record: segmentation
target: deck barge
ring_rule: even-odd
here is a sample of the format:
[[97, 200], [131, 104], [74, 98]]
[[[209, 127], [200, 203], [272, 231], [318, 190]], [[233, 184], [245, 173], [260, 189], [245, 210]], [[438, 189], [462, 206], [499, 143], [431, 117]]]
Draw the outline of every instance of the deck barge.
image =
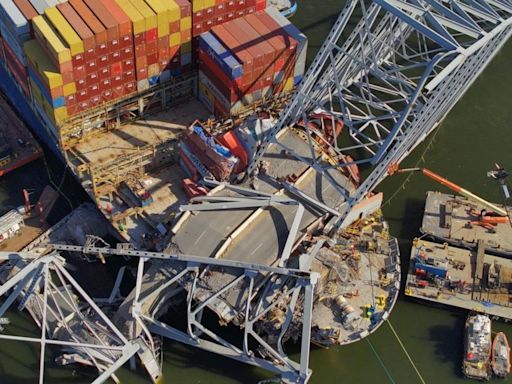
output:
[[483, 252], [485, 248], [483, 241], [479, 241], [476, 250], [471, 250], [417, 239], [412, 246], [410, 257], [410, 263], [405, 292], [407, 296], [440, 304], [488, 314], [508, 321], [512, 320], [512, 297], [510, 290], [512, 283], [510, 276], [512, 269], [512, 260]]

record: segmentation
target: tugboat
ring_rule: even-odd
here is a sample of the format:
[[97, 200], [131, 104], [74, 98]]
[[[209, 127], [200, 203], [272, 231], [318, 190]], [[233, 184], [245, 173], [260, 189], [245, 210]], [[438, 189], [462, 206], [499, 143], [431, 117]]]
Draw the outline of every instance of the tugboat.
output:
[[508, 341], [506, 335], [502, 332], [498, 332], [495, 337], [492, 345], [491, 364], [493, 373], [498, 377], [502, 378], [506, 378], [510, 371], [510, 349]]
[[490, 363], [491, 347], [491, 321], [487, 315], [470, 313], [466, 321], [465, 328], [465, 352], [463, 362], [463, 373], [467, 378], [485, 381], [489, 380], [491, 375]]

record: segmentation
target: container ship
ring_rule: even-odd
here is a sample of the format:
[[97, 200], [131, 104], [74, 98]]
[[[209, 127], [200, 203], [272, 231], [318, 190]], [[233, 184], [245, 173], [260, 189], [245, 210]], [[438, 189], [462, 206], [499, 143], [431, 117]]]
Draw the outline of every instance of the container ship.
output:
[[0, 120], [0, 177], [33, 161], [41, 157], [43, 153], [41, 148], [28, 129], [21, 120], [14, 112], [4, 97], [0, 93], [0, 111], [1, 115]]
[[180, 148], [181, 138], [193, 121], [242, 115], [259, 105], [281, 100], [301, 81], [304, 72], [307, 48], [307, 38], [274, 8], [259, 0], [200, 1], [126, 0], [87, 0], [53, 1], [6, 0], [0, 7], [2, 46], [5, 53], [0, 70], [2, 90], [40, 139], [64, 160], [97, 205], [119, 231], [121, 239], [140, 243], [144, 236], [163, 235], [176, 205], [186, 200], [182, 182], [191, 171], [186, 167], [203, 154], [191, 153], [185, 144]]

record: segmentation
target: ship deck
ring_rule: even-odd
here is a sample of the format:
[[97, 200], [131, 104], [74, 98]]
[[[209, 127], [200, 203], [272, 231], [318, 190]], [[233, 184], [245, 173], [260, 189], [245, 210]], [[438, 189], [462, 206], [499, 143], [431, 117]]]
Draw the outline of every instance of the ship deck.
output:
[[[11, 160], [5, 164], [0, 164], [0, 176], [6, 173], [22, 166], [42, 156], [43, 153], [41, 148], [26, 126], [17, 115], [5, 99], [2, 93], [0, 93], [0, 144], [4, 144], [4, 139], [11, 151]], [[18, 140], [21, 140], [25, 143], [21, 145]]]
[[[116, 228], [122, 228], [121, 235], [124, 241], [134, 241], [139, 247], [141, 236], [145, 233], [153, 232], [158, 225], [170, 219], [173, 211], [187, 199], [180, 182], [186, 177], [175, 161], [178, 138], [195, 119], [206, 119], [210, 115], [197, 100], [191, 100], [175, 108], [151, 115], [143, 119], [124, 125], [119, 129], [109, 131], [88, 137], [67, 152], [67, 158], [75, 172], [79, 177], [84, 188], [102, 210], [111, 220]], [[141, 207], [123, 191], [121, 185], [131, 175], [142, 181], [153, 198], [153, 202], [147, 206]]]
[[490, 253], [504, 255], [512, 256], [512, 227], [509, 223], [498, 224], [494, 227], [496, 232], [492, 232], [481, 226], [467, 224], [478, 219], [476, 216], [471, 214], [472, 210], [479, 212], [486, 207], [482, 205], [459, 196], [429, 191], [427, 195], [421, 231], [423, 233], [450, 243], [454, 245], [458, 245], [468, 247], [476, 247], [478, 239], [484, 240], [486, 244], [486, 251]]
[[[490, 266], [494, 263], [507, 268], [512, 268], [512, 260], [505, 258], [484, 253], [482, 247], [475, 251], [436, 243], [424, 240], [418, 240], [411, 250], [409, 271], [407, 276], [406, 295], [416, 298], [468, 310], [473, 310], [506, 319], [512, 319], [512, 296], [507, 287], [492, 289], [486, 287], [487, 275]], [[443, 284], [430, 284], [426, 287], [422, 288], [418, 286], [414, 271], [413, 259], [423, 252], [429, 257], [440, 260], [448, 260], [449, 264], [448, 273], [452, 282], [462, 282], [454, 288], [450, 288]]]

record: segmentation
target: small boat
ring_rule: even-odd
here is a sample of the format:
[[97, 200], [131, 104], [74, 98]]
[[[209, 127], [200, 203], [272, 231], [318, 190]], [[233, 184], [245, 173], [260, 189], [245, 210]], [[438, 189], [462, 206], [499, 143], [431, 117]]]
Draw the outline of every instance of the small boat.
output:
[[506, 335], [502, 332], [498, 332], [495, 337], [492, 345], [491, 362], [493, 373], [497, 376], [501, 378], [506, 378], [506, 377], [510, 371], [510, 349], [508, 341]]
[[487, 315], [470, 313], [466, 321], [465, 328], [465, 338], [463, 366], [462, 366], [464, 375], [468, 378], [484, 381], [489, 380], [491, 375], [490, 363], [491, 351], [491, 321]]

